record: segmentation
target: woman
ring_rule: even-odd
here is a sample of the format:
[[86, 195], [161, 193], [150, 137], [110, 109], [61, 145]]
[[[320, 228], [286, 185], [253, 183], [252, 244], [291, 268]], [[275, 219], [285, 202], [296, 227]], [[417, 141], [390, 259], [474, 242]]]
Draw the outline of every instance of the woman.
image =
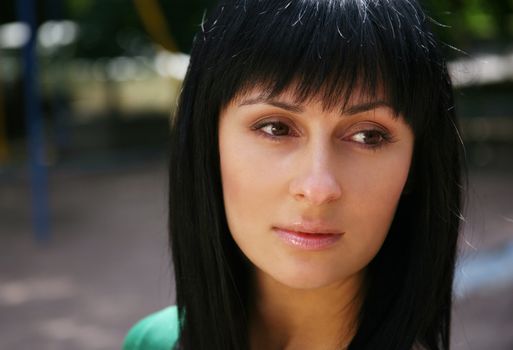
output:
[[428, 27], [429, 20], [415, 1], [363, 0], [223, 0], [204, 22], [195, 40], [172, 134], [171, 149], [169, 229], [177, 292], [177, 307], [168, 308], [141, 321], [127, 336], [124, 349], [383, 349], [449, 349], [452, 282], [460, 214], [460, 143], [454, 113], [450, 79], [436, 42]]

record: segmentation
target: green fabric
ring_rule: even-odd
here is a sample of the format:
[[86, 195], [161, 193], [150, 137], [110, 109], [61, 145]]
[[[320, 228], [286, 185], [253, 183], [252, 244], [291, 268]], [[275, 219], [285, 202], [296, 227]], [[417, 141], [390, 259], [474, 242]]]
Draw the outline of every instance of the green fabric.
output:
[[171, 350], [178, 339], [179, 333], [179, 327], [177, 306], [170, 306], [146, 317], [138, 322], [131, 328], [126, 337], [123, 346], [123, 350]]

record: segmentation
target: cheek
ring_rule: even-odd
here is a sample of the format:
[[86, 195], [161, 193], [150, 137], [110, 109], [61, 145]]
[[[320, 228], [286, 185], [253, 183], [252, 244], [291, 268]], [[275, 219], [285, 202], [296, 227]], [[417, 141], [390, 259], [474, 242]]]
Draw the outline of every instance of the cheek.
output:
[[277, 182], [276, 173], [269, 177], [269, 172], [265, 165], [267, 160], [265, 154], [257, 151], [253, 145], [247, 142], [240, 136], [228, 130], [220, 133], [220, 161], [224, 202], [227, 219], [230, 230], [235, 235], [250, 231], [248, 227], [256, 225], [258, 221], [266, 217], [265, 210], [273, 200], [273, 185]]
[[360, 254], [360, 258], [354, 257], [363, 264], [370, 261], [380, 248], [387, 235], [395, 214], [396, 208], [402, 194], [409, 172], [411, 157], [411, 150], [407, 148], [400, 152], [390, 152], [387, 157], [383, 157], [375, 162], [366, 162], [362, 164], [356, 164], [352, 167], [352, 171], [346, 176], [346, 193], [341, 211], [349, 233], [346, 238], [349, 245], [353, 245], [355, 254]]
[[379, 212], [393, 212], [395, 208], [394, 204], [399, 198], [402, 192], [407, 179], [410, 167], [412, 154], [412, 142], [405, 142], [403, 144], [397, 145], [391, 145], [390, 149], [380, 150], [371, 158], [360, 158], [358, 155], [347, 158], [346, 161], [345, 173], [343, 170], [340, 176], [346, 195], [360, 197], [358, 198], [352, 198], [353, 204], [357, 205], [361, 204], [375, 209]]
[[[355, 152], [346, 154], [339, 159], [341, 165], [332, 171], [341, 187], [341, 196], [338, 201], [320, 208], [309, 207], [294, 200], [289, 193], [288, 181], [305, 174], [305, 159], [299, 157], [300, 152], [263, 150], [259, 142], [248, 142], [248, 136], [229, 125], [220, 128], [219, 137], [220, 162], [225, 210], [229, 228], [238, 246], [255, 266], [284, 284], [301, 288], [311, 288], [326, 285], [346, 278], [363, 269], [377, 253], [386, 237], [407, 177], [411, 156], [411, 149], [403, 146], [395, 150], [379, 151], [372, 157]], [[272, 223], [285, 222], [289, 218], [297, 218], [303, 214], [321, 217], [335, 224], [347, 233], [340, 245], [321, 254], [298, 252], [284, 246], [268, 232]]]

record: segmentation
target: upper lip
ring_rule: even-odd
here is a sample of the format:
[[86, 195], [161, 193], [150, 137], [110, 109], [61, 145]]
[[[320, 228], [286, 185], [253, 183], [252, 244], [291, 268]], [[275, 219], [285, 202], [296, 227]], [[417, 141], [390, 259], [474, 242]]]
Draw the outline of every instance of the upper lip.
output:
[[283, 225], [275, 226], [276, 229], [305, 233], [314, 234], [342, 234], [343, 232], [329, 225], [320, 223], [297, 222], [299, 223], [295, 223], [288, 225]]

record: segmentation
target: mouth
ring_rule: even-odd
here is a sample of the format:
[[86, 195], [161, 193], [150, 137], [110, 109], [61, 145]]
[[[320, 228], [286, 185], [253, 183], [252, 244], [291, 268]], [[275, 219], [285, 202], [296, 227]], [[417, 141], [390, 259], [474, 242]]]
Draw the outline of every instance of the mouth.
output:
[[331, 229], [319, 227], [316, 228], [312, 227], [307, 228], [303, 226], [296, 228], [297, 227], [292, 228], [272, 227], [275, 234], [286, 244], [293, 247], [304, 250], [321, 250], [330, 248], [340, 240], [344, 233]]

